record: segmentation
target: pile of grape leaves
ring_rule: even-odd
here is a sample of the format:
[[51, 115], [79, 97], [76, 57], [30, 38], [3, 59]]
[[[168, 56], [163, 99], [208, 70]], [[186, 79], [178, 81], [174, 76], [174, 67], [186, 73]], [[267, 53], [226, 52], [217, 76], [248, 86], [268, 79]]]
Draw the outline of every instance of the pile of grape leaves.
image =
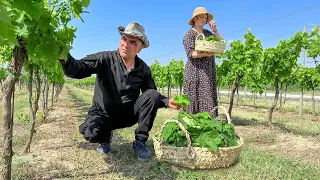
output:
[[[239, 143], [237, 141], [238, 139], [235, 134], [235, 129], [232, 123], [227, 124], [225, 121], [218, 121], [213, 118], [209, 112], [202, 112], [195, 114], [190, 114], [186, 112], [186, 106], [190, 103], [190, 99], [185, 95], [183, 94], [174, 98], [174, 102], [181, 105], [184, 110], [179, 112], [178, 116], [177, 116], [172, 119], [179, 121], [183, 125], [190, 135], [191, 143], [193, 147], [198, 147], [207, 148], [215, 153], [218, 149], [218, 147], [224, 147], [235, 146]], [[162, 135], [162, 138], [165, 143], [175, 146], [180, 147], [187, 147], [187, 142], [185, 134], [179, 127], [176, 123], [170, 122], [165, 125]]]

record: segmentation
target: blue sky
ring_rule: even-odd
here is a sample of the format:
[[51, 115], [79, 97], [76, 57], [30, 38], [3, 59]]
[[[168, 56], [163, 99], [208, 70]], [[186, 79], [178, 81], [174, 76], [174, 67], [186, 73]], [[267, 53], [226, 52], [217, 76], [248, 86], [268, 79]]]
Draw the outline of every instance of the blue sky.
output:
[[[193, 10], [199, 6], [205, 7], [213, 15], [220, 33], [228, 43], [233, 40], [242, 40], [246, 30], [250, 27], [254, 35], [262, 41], [263, 48], [275, 47], [281, 39], [288, 39], [306, 26], [306, 31], [310, 31], [314, 24], [320, 25], [320, 0], [270, 0], [266, 1], [248, 0], [200, 0], [186, 1], [178, 0], [148, 1], [142, 0], [138, 1], [126, 0], [119, 1], [91, 0], [91, 4], [87, 10], [89, 13], [83, 15], [84, 23], [79, 20], [73, 20], [72, 25], [78, 28], [76, 34], [76, 38], [73, 44], [71, 55], [78, 59], [82, 58], [89, 54], [107, 50], [114, 50], [118, 48], [120, 38], [117, 28], [119, 25], [126, 27], [129, 22], [138, 22], [144, 26], [150, 42], [150, 47], [142, 50], [138, 55], [150, 66], [156, 58], [162, 65], [166, 65], [171, 59], [178, 59], [182, 58], [185, 62], [187, 61], [182, 42], [184, 35], [190, 28], [188, 22], [192, 16]], [[306, 59], [306, 66], [313, 66], [312, 59]], [[209, 29], [208, 24], [204, 28]]]

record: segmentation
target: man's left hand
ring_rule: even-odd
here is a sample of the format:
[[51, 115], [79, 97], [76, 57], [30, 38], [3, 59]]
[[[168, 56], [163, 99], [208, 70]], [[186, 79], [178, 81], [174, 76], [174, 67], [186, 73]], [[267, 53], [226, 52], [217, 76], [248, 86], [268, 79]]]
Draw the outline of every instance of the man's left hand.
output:
[[169, 99], [168, 107], [172, 108], [173, 109], [180, 110], [181, 107], [182, 106], [174, 103], [174, 99], [172, 98]]

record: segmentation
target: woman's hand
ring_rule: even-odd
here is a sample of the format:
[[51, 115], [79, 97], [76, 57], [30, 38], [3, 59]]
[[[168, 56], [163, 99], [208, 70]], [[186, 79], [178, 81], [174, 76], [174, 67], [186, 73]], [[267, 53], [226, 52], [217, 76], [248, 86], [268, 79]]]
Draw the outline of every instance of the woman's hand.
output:
[[213, 32], [217, 32], [217, 29], [216, 24], [212, 19], [209, 23], [209, 25]]
[[210, 57], [214, 55], [214, 52], [203, 52], [203, 57]]
[[193, 51], [192, 56], [192, 58], [196, 58], [209, 57], [214, 55], [214, 52], [201, 52]]

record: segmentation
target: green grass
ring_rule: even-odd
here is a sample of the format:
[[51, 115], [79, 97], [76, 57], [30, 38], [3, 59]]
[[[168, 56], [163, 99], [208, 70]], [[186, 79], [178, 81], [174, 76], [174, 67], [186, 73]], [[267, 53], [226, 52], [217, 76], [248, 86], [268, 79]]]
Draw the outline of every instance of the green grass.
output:
[[[28, 125], [30, 121], [28, 103], [28, 96], [26, 88], [21, 90], [17, 90], [15, 91], [14, 112], [14, 127], [13, 136], [14, 134], [13, 141], [13, 150], [15, 151], [19, 151], [24, 145], [27, 141], [28, 133]], [[0, 104], [0, 114], [2, 118], [2, 104]], [[3, 134], [1, 132], [0, 136], [2, 140], [2, 138]], [[2, 119], [1, 123], [1, 127], [2, 127], [3, 121]]]
[[198, 170], [183, 170], [178, 174], [177, 179], [240, 179], [320, 179], [320, 169], [309, 165], [302, 164], [289, 158], [272, 155], [263, 151], [255, 149], [254, 147], [245, 147], [241, 152], [238, 163], [233, 166], [228, 168], [218, 169], [212, 171], [204, 170], [200, 171]]
[[29, 163], [33, 162], [32, 161], [32, 157], [30, 156], [13, 156], [12, 163], [12, 165], [14, 169], [12, 172], [12, 179], [31, 179], [36, 173], [36, 169], [35, 171]]
[[[274, 114], [273, 116], [273, 120], [272, 120], [274, 127], [275, 127], [282, 131], [286, 133], [292, 133], [297, 135], [312, 136], [319, 137], [320, 139], [320, 122], [309, 120], [302, 117], [283, 114]], [[232, 118], [235, 124], [240, 125], [260, 125], [267, 126], [268, 121], [267, 116], [267, 112], [257, 111], [250, 111], [239, 108], [234, 108], [232, 112]]]
[[[28, 122], [24, 121], [26, 120], [18, 117], [22, 115], [20, 114], [26, 114], [27, 111], [28, 113], [28, 96], [26, 88], [21, 90], [16, 90], [15, 93], [14, 110], [15, 114], [14, 115], [15, 123], [18, 124], [25, 124]], [[2, 102], [0, 105], [0, 115], [2, 118]]]
[[[258, 98], [256, 99], [256, 103], [255, 105], [252, 99], [248, 97], [245, 100], [244, 97], [240, 97], [238, 102], [240, 107], [241, 106], [245, 106], [257, 108], [262, 109], [269, 109], [273, 102], [273, 98], [263, 99], [265, 98]], [[276, 111], [287, 112], [291, 112], [295, 114], [299, 114], [300, 108], [300, 101], [298, 100], [287, 99], [284, 105], [283, 104], [281, 108], [279, 102], [279, 100], [275, 109]], [[311, 100], [306, 101], [304, 99], [303, 114], [308, 114], [312, 115], [313, 113], [312, 108], [312, 104]], [[219, 98], [218, 102], [220, 103], [229, 104], [230, 101], [227, 95], [223, 95]], [[317, 116], [320, 116], [320, 107], [319, 107], [316, 102], [315, 108], [315, 112]], [[234, 106], [236, 106], [236, 96], [235, 94], [234, 102]]]
[[[232, 167], [212, 170], [192, 170], [153, 160], [145, 164], [137, 163], [133, 153], [130, 151], [131, 143], [134, 138], [134, 130], [136, 126], [116, 131], [117, 140], [122, 142], [115, 147], [118, 151], [118, 158], [124, 158], [119, 160], [120, 161], [118, 169], [121, 173], [121, 177], [137, 179], [218, 179], [320, 179], [320, 168], [309, 164], [305, 164], [288, 157], [279, 155], [275, 155], [248, 145], [245, 145], [240, 155], [238, 163]], [[160, 128], [164, 121], [173, 117], [178, 113], [178, 112], [170, 109], [160, 109], [155, 120], [153, 129], [150, 133], [150, 137], [155, 133], [159, 132]], [[258, 124], [262, 124], [266, 122], [265, 118], [261, 114], [252, 112], [248, 113], [235, 110], [233, 116], [240, 117], [238, 121], [253, 122], [251, 125]], [[77, 103], [82, 103], [89, 107], [91, 103], [93, 93], [92, 91], [77, 89], [79, 88], [69, 87], [71, 94], [77, 99]], [[312, 128], [312, 124], [308, 125], [301, 125], [306, 123], [300, 123], [301, 130], [303, 133], [305, 130], [307, 135], [315, 135], [318, 129]], [[275, 122], [284, 124], [284, 127], [297, 126], [299, 124], [298, 120], [286, 119], [275, 120]], [[152, 141], [151, 137], [147, 144], [152, 151]]]
[[[32, 163], [33, 160], [32, 157], [24, 156], [14, 156], [13, 159], [13, 164], [12, 179], [18, 179], [16, 180], [25, 179], [41, 179], [45, 177], [47, 176], [42, 174], [42, 169], [35, 169]], [[46, 172], [50, 172], [50, 176], [53, 177], [67, 177], [74, 172], [68, 170], [68, 168], [62, 165], [58, 162], [50, 162], [50, 164], [46, 170]]]

